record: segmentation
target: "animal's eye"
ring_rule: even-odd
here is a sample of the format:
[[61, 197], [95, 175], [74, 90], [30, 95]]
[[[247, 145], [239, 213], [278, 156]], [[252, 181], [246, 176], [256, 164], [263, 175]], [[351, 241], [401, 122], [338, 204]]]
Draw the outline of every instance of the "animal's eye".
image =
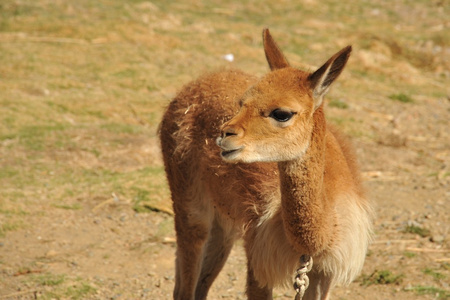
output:
[[273, 110], [268, 116], [279, 122], [286, 122], [291, 119], [295, 112], [292, 112], [287, 110], [279, 109], [280, 108]]

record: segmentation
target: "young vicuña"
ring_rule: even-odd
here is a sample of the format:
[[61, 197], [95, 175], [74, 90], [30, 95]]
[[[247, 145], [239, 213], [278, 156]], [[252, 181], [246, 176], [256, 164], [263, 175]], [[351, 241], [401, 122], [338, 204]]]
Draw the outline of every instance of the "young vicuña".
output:
[[186, 85], [169, 105], [160, 126], [160, 136], [165, 168], [172, 196], [177, 240], [174, 299], [205, 299], [211, 285], [224, 265], [235, 240], [242, 236], [247, 257], [247, 295], [250, 300], [272, 299], [272, 288], [277, 285], [291, 284], [301, 256], [306, 254], [314, 258], [314, 266], [309, 274], [310, 284], [303, 299], [327, 299], [333, 285], [350, 283], [362, 269], [371, 233], [371, 207], [363, 192], [354, 154], [346, 139], [325, 122], [323, 100], [331, 85], [344, 68], [351, 51], [350, 45], [337, 53], [316, 71], [311, 73], [291, 67], [266, 28], [263, 32], [264, 49], [271, 72], [259, 79], [238, 70], [225, 70], [205, 75]]

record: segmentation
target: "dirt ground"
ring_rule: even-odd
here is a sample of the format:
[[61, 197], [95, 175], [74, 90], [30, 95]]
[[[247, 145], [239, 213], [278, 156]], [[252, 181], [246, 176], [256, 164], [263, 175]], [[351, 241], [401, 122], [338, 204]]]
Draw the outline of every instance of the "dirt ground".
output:
[[[0, 148], [0, 299], [170, 299], [174, 285], [175, 236], [168, 192], [163, 171], [156, 129], [164, 107], [182, 85], [203, 71], [224, 66], [223, 56], [236, 44], [234, 66], [258, 75], [266, 71], [259, 38], [264, 16], [248, 0], [223, 7], [216, 3], [212, 17], [203, 11], [210, 11], [206, 1], [192, 5], [172, 2], [108, 1], [117, 7], [104, 13], [103, 2], [81, 1], [79, 5], [70, 5], [63, 1], [41, 1], [35, 6], [8, 0], [0, 9]], [[368, 195], [376, 207], [375, 234], [361, 275], [348, 287], [336, 287], [331, 299], [450, 299], [450, 72], [449, 23], [441, 1], [411, 1], [379, 1], [380, 8], [365, 6], [355, 8], [341, 3], [308, 0], [299, 13], [310, 21], [300, 24], [292, 2], [283, 1], [287, 8], [278, 12], [286, 18], [280, 21], [270, 0], [259, 8], [274, 17], [266, 22], [279, 25], [272, 32], [294, 65], [310, 68], [303, 60], [316, 64], [349, 43], [355, 45], [349, 64], [326, 100], [326, 117], [350, 136], [356, 149]], [[245, 299], [246, 259], [240, 242], [235, 245], [224, 268], [212, 287], [208, 299]], [[275, 299], [294, 299], [293, 288], [279, 288], [274, 291]], [[338, 10], [350, 11], [341, 21], [329, 20]], [[38, 124], [47, 131], [26, 131]], [[136, 206], [150, 199], [159, 205]], [[323, 19], [316, 18], [309, 10], [323, 13]], [[121, 14], [116, 18], [108, 18], [108, 14]]]

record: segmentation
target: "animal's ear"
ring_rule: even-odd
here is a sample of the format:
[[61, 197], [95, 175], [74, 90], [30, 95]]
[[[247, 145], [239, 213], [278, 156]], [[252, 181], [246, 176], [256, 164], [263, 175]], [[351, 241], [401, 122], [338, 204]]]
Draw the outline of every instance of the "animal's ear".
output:
[[352, 46], [348, 46], [343, 49], [334, 55], [321, 67], [316, 71], [309, 75], [308, 79], [311, 88], [313, 92], [313, 96], [316, 110], [322, 103], [323, 98], [328, 91], [331, 85], [340, 74], [345, 66], [352, 50]]
[[282, 68], [289, 67], [289, 64], [287, 60], [273, 39], [269, 31], [266, 27], [263, 31], [263, 41], [264, 49], [267, 61], [271, 70], [281, 69]]

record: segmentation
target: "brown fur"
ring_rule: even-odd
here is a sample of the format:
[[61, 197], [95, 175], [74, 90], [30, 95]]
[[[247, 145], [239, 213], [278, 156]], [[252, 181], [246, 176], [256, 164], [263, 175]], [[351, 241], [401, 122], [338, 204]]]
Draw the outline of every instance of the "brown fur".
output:
[[[348, 283], [356, 276], [362, 266], [370, 235], [370, 206], [364, 196], [359, 177], [355, 157], [348, 142], [334, 129], [327, 127], [323, 111], [322, 99], [331, 84], [342, 71], [352, 48], [345, 48], [330, 59], [322, 68], [311, 74], [290, 67], [266, 29], [264, 35], [265, 51], [272, 71], [260, 80], [237, 70], [225, 70], [205, 75], [186, 85], [168, 107], [160, 126], [160, 137], [166, 172], [172, 196], [177, 237], [176, 281], [174, 299], [205, 299], [211, 285], [223, 266], [235, 240], [243, 236], [248, 262], [247, 291], [248, 299], [271, 299], [273, 285], [290, 283], [300, 255], [309, 253], [314, 259], [311, 284], [305, 299], [326, 299], [331, 286], [337, 283]], [[277, 107], [296, 112], [288, 122], [278, 122], [270, 115]], [[228, 155], [227, 150], [238, 150]]]

